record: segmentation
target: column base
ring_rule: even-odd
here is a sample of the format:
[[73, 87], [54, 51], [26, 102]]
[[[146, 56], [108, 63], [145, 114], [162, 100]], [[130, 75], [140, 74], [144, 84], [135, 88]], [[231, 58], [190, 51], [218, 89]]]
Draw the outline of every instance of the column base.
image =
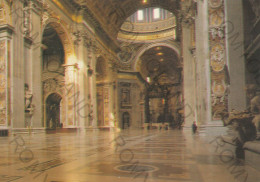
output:
[[8, 136], [9, 132], [8, 129], [0, 129], [0, 137], [3, 137]]
[[216, 121], [211, 121], [207, 122], [207, 124], [203, 125], [201, 125], [198, 127], [198, 131], [200, 135], [205, 136], [207, 136], [207, 139], [211, 140], [213, 138], [218, 136], [227, 135], [228, 133], [229, 128], [228, 127], [224, 127], [223, 122], [220, 120]]

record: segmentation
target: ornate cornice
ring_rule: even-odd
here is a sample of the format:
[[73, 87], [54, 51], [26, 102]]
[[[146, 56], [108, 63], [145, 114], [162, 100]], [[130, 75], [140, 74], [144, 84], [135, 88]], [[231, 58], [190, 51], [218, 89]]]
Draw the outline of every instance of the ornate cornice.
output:
[[9, 33], [11, 35], [14, 31], [14, 27], [12, 27], [12, 26], [8, 24], [3, 24], [5, 25], [0, 25], [0, 33], [5, 32]]
[[[105, 45], [109, 47], [114, 51], [118, 51], [118, 45], [115, 39], [110, 36], [108, 32], [106, 32], [101, 24], [97, 19], [92, 11], [88, 8], [86, 4], [82, 5], [75, 3], [75, 1], [69, 1], [72, 6], [73, 6], [76, 11], [76, 15], [81, 11], [82, 11], [84, 19], [87, 22], [93, 27], [95, 32], [105, 44]], [[63, 1], [67, 1], [69, 0], [65, 0]], [[69, 2], [65, 3], [68, 4], [68, 3]]]

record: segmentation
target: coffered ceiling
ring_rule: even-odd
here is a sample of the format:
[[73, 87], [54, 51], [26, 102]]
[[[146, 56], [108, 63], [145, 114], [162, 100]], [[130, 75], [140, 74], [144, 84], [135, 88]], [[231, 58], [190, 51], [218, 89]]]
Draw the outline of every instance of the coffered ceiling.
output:
[[62, 0], [67, 4], [73, 5], [76, 10], [79, 11], [75, 13], [84, 13], [85, 18], [92, 21], [95, 25], [95, 31], [100, 34], [104, 36], [104, 32], [108, 36], [106, 38], [115, 40], [119, 31], [121, 26], [127, 18], [139, 9], [142, 9], [148, 7], [160, 7], [165, 9], [173, 13], [177, 18], [180, 7], [180, 0]]
[[139, 70], [144, 79], [148, 77], [150, 77], [152, 82], [156, 79], [159, 79], [159, 82], [164, 82], [160, 84], [171, 84], [178, 83], [180, 78], [181, 68], [182, 67], [180, 63], [177, 55], [175, 51], [170, 48], [163, 46], [157, 46], [148, 50], [140, 57], [141, 61], [141, 70]]

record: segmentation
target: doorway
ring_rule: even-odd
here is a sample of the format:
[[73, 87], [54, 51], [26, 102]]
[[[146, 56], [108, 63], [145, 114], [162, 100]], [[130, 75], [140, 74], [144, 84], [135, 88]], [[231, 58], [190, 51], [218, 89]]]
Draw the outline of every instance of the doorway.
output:
[[62, 128], [61, 115], [61, 102], [62, 98], [59, 94], [55, 93], [53, 93], [49, 95], [46, 100], [46, 128], [49, 129], [53, 129]]
[[122, 116], [122, 129], [126, 129], [130, 128], [130, 114], [128, 112], [124, 112]]

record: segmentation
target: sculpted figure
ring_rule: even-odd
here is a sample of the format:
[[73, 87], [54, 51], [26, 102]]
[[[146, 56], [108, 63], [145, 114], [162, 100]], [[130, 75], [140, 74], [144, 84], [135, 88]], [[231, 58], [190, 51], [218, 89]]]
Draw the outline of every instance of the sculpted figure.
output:
[[247, 93], [247, 97], [249, 98], [250, 102], [250, 111], [254, 116], [253, 120], [252, 121], [256, 127], [257, 131], [260, 131], [260, 93], [257, 89], [256, 85], [252, 84], [248, 84], [246, 89]]
[[31, 91], [30, 92], [28, 84], [25, 84], [25, 111], [27, 111], [31, 109], [32, 107], [32, 101], [33, 95]]
[[250, 103], [250, 109], [251, 111], [255, 116], [252, 122], [255, 124], [257, 131], [260, 131], [260, 94], [258, 94], [254, 97], [253, 98]]

